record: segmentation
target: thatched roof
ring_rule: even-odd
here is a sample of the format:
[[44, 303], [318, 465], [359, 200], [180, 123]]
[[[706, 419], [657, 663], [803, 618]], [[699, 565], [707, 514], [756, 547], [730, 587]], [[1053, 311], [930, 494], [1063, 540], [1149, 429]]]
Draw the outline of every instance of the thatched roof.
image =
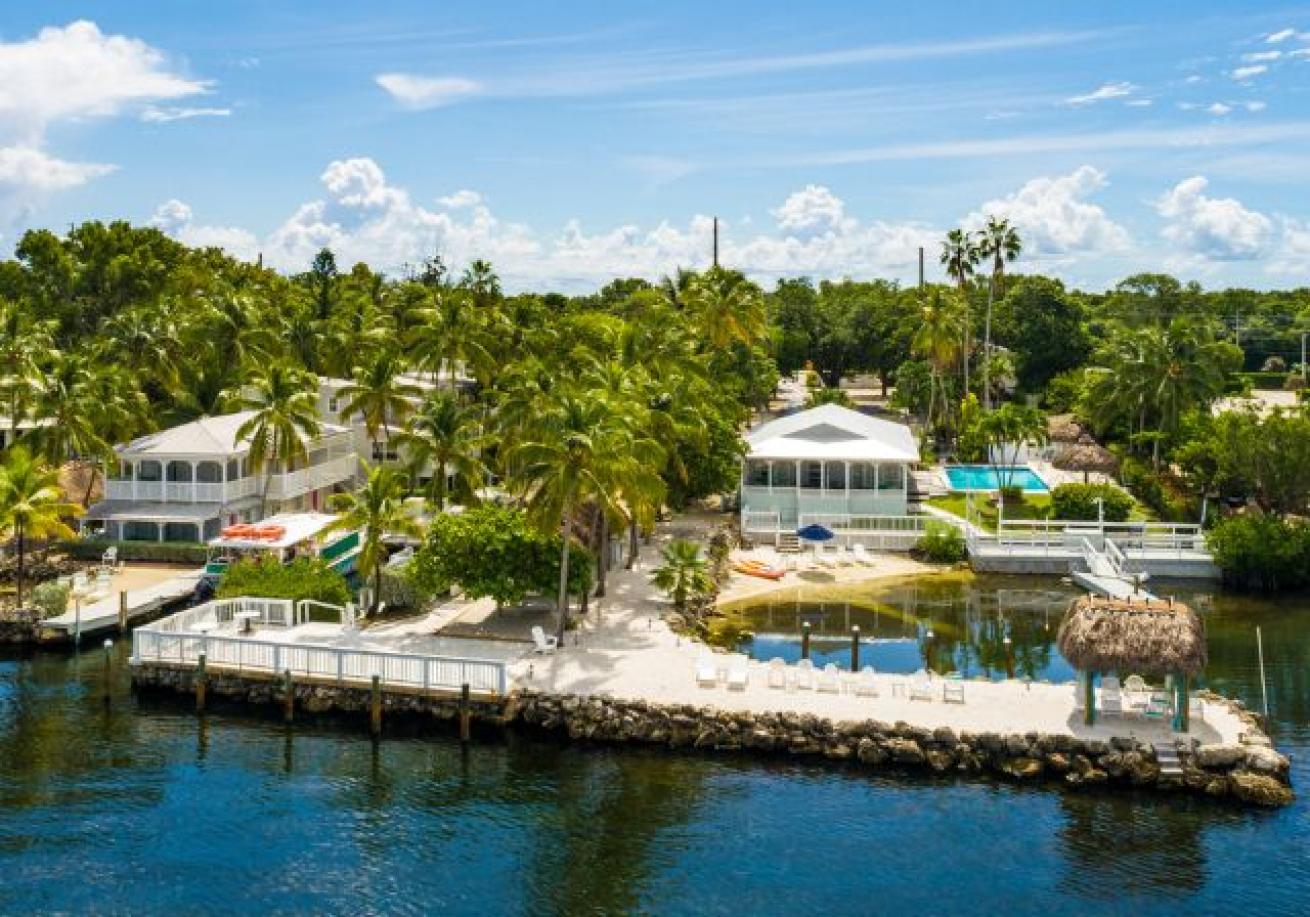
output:
[[1073, 414], [1063, 414], [1048, 416], [1048, 440], [1053, 443], [1076, 443], [1084, 433], [1083, 427], [1073, 419]]
[[1103, 447], [1094, 443], [1079, 442], [1062, 448], [1055, 456], [1052, 462], [1053, 466], [1062, 470], [1080, 472], [1096, 472], [1106, 474], [1114, 474], [1118, 468], [1118, 460], [1113, 454]]
[[1060, 652], [1078, 670], [1102, 672], [1119, 671], [1157, 677], [1172, 674], [1195, 676], [1208, 664], [1204, 626], [1199, 616], [1186, 605], [1171, 600], [1125, 601], [1088, 595], [1073, 599], [1060, 625], [1057, 639]]

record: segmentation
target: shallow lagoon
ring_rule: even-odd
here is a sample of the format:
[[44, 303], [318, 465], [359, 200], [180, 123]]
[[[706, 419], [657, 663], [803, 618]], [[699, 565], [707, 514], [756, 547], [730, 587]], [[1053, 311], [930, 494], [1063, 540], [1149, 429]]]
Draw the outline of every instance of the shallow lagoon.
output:
[[[1310, 600], [1260, 604], [1194, 593], [1186, 596], [1206, 613], [1211, 652], [1210, 685], [1259, 706], [1253, 625], [1262, 623], [1276, 741], [1293, 756], [1293, 781], [1302, 798], [1289, 809], [1265, 813], [1151, 793], [1074, 793], [981, 780], [869, 774], [824, 765], [575, 746], [491, 733], [465, 750], [448, 735], [393, 735], [375, 748], [361, 722], [299, 723], [289, 730], [274, 718], [220, 708], [202, 723], [180, 702], [133, 698], [119, 656], [111, 673], [108, 706], [103, 653], [0, 658], [0, 911], [251, 911], [522, 913], [750, 913], [886, 911], [1052, 913], [1210, 913], [1257, 907], [1268, 914], [1301, 912], [1310, 893], [1310, 767]], [[870, 632], [918, 650], [921, 621], [942, 635], [934, 665], [991, 667], [990, 604], [1004, 605], [1018, 663], [1037, 677], [1060, 677], [1058, 655], [1045, 652], [1056, 623], [1037, 604], [1062, 605], [1065, 588], [1055, 580], [921, 580], [913, 606], [891, 617], [885, 607], [905, 583], [861, 590], [856, 602], [880, 606]], [[788, 620], [777, 607], [772, 627], [785, 634]], [[835, 606], [824, 618], [848, 626]]]

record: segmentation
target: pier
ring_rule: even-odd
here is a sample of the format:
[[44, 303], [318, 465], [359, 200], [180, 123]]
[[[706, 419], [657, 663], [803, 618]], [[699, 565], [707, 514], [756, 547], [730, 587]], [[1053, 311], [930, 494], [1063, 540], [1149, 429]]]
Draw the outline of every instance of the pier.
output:
[[41, 622], [42, 628], [50, 638], [57, 641], [93, 636], [120, 629], [150, 618], [187, 599], [192, 595], [203, 573], [201, 569], [176, 572], [173, 576], [143, 587], [114, 590], [106, 596], [73, 607], [62, 614]]

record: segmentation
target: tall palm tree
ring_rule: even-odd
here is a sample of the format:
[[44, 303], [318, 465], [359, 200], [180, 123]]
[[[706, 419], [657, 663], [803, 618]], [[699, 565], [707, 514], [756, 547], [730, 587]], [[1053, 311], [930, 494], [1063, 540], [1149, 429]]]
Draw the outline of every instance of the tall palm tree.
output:
[[360, 548], [356, 567], [363, 579], [373, 578], [372, 611], [376, 611], [381, 598], [382, 575], [387, 556], [384, 537], [388, 535], [419, 537], [422, 533], [421, 527], [405, 508], [406, 485], [403, 476], [394, 469], [384, 466], [374, 466], [365, 462], [366, 478], [364, 484], [355, 492], [334, 494], [329, 504], [339, 516], [324, 531], [360, 530]]
[[972, 277], [981, 258], [978, 242], [973, 234], [961, 229], [953, 229], [948, 232], [942, 244], [940, 263], [944, 265], [948, 275], [956, 281], [964, 311], [963, 317], [964, 329], [962, 353], [963, 361], [963, 384], [965, 393], [969, 392], [970, 334], [970, 314], [968, 292], [968, 279]]
[[255, 473], [264, 471], [265, 479], [261, 494], [261, 518], [266, 513], [269, 489], [275, 469], [280, 465], [287, 468], [294, 460], [306, 458], [304, 439], [318, 435], [321, 429], [317, 406], [317, 378], [298, 367], [276, 361], [254, 371], [247, 386], [242, 390], [230, 393], [229, 400], [240, 410], [252, 412], [251, 416], [237, 429], [237, 440], [250, 440], [249, 462]]
[[398, 354], [391, 350], [384, 350], [376, 353], [364, 364], [355, 367], [351, 383], [341, 389], [340, 396], [345, 400], [341, 411], [347, 416], [359, 414], [363, 419], [366, 430], [374, 444], [374, 459], [381, 462], [386, 457], [385, 445], [391, 441], [391, 424], [404, 422], [414, 409], [414, 401], [423, 391], [416, 385], [401, 380], [405, 367]]
[[1017, 231], [1006, 219], [989, 216], [985, 227], [980, 234], [978, 249], [980, 257], [992, 259], [992, 267], [988, 288], [988, 297], [984, 337], [984, 407], [990, 410], [991, 402], [990, 384], [991, 324], [994, 299], [1003, 295], [1004, 272], [1006, 263], [1015, 261], [1022, 250], [1022, 241]]
[[53, 350], [54, 323], [47, 321], [32, 321], [30, 308], [23, 303], [0, 297], [0, 400], [8, 417], [10, 443], [17, 439], [19, 427], [40, 387], [39, 359]]
[[398, 434], [397, 441], [405, 450], [412, 478], [417, 479], [425, 468], [431, 467], [432, 473], [427, 496], [439, 513], [444, 510], [452, 482], [454, 498], [469, 502], [489, 473], [479, 454], [485, 443], [478, 415], [473, 408], [463, 405], [453, 392], [438, 390], [425, 399], [405, 430]]
[[911, 342], [912, 352], [928, 361], [932, 372], [927, 419], [929, 427], [933, 424], [934, 409], [938, 401], [938, 393], [944, 414], [948, 407], [944, 381], [944, 377], [955, 364], [962, 345], [962, 325], [959, 306], [950, 294], [945, 294], [939, 289], [934, 289], [928, 301], [920, 309], [920, 325]]
[[418, 364], [431, 370], [439, 376], [444, 368], [453, 388], [456, 384], [458, 368], [462, 365], [480, 377], [491, 368], [487, 334], [485, 329], [487, 317], [477, 310], [468, 290], [444, 288], [431, 290], [431, 305], [419, 312], [419, 324], [412, 330], [409, 344]]
[[26, 545], [28, 539], [42, 539], [54, 537], [71, 538], [75, 534], [63, 520], [83, 512], [80, 506], [65, 501], [59, 484], [58, 471], [37, 459], [23, 445], [10, 449], [0, 467], [0, 532], [16, 540], [16, 597], [18, 606], [22, 608]]
[[766, 321], [763, 297], [758, 287], [738, 272], [720, 268], [712, 268], [694, 277], [685, 293], [685, 302], [696, 318], [700, 334], [714, 349], [721, 350], [736, 342], [749, 346], [760, 340], [766, 329]]

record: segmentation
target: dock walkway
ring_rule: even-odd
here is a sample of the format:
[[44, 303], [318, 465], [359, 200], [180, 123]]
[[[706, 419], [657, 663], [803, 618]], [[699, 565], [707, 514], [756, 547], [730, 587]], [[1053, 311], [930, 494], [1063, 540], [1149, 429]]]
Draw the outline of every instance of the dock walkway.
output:
[[[202, 568], [178, 573], [170, 578], [139, 588], [126, 590], [127, 623], [132, 624], [190, 596], [194, 591], [203, 573]], [[83, 604], [80, 610], [73, 608], [61, 615], [42, 621], [44, 629], [72, 637], [77, 631], [80, 616], [80, 636], [87, 637], [112, 630], [118, 627], [122, 596], [118, 590], [94, 602]]]

